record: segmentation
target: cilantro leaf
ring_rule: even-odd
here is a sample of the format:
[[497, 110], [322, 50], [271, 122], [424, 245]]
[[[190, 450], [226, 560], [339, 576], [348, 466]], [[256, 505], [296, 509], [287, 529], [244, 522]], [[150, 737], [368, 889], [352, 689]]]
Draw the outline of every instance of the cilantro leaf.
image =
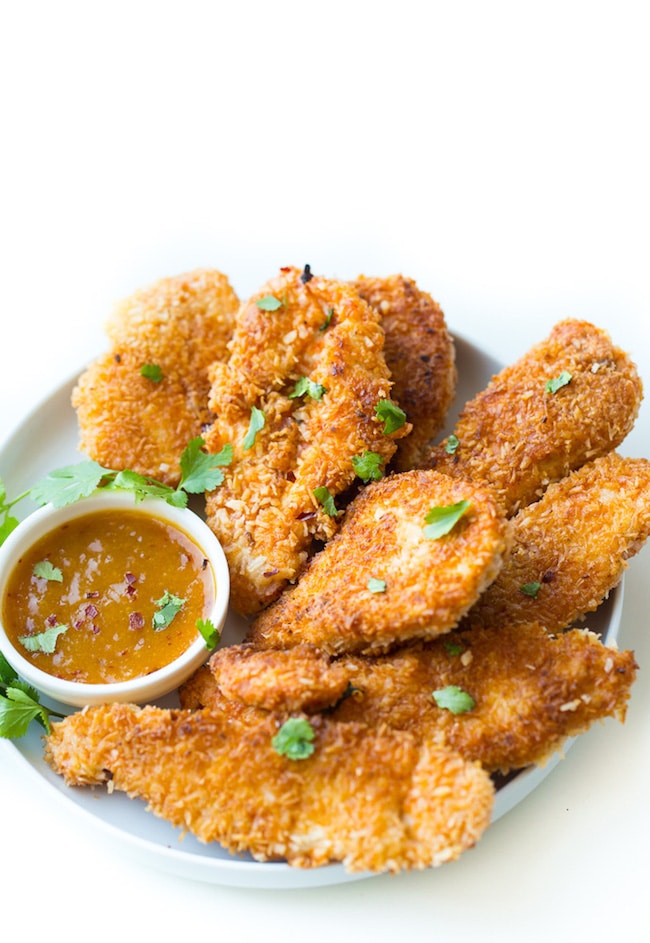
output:
[[145, 363], [140, 370], [140, 375], [145, 378], [155, 383], [161, 382], [163, 378], [163, 373], [162, 369], [159, 365], [152, 363]]
[[383, 399], [376, 404], [375, 409], [375, 413], [378, 419], [382, 420], [384, 423], [383, 434], [390, 434], [404, 426], [406, 419], [406, 414], [393, 402], [389, 399]]
[[464, 650], [464, 646], [458, 642], [447, 641], [443, 644], [446, 650], [451, 656], [456, 656], [462, 654]]
[[16, 680], [18, 676], [16, 672], [6, 659], [4, 655], [0, 651], [0, 688], [7, 685]]
[[260, 310], [272, 312], [277, 310], [283, 306], [283, 302], [272, 295], [267, 295], [256, 301], [256, 305]]
[[462, 500], [453, 504], [445, 506], [439, 506], [431, 508], [425, 518], [424, 535], [426, 539], [437, 539], [449, 533], [460, 519], [471, 506], [470, 502], [466, 500]]
[[246, 451], [254, 446], [257, 434], [265, 425], [266, 420], [264, 412], [254, 405], [251, 410], [251, 417], [248, 431], [243, 441], [243, 447]]
[[204, 639], [207, 649], [211, 651], [216, 648], [220, 640], [221, 636], [220, 632], [210, 619], [196, 619], [196, 628]]
[[471, 711], [475, 705], [474, 699], [466, 692], [456, 685], [449, 685], [444, 688], [432, 692], [432, 695], [438, 707], [445, 709], [456, 715]]
[[320, 400], [326, 391], [326, 389], [322, 384], [314, 382], [309, 378], [303, 375], [296, 383], [292, 392], [289, 394], [289, 398], [301, 397], [306, 395], [315, 400]]
[[50, 503], [57, 508], [61, 508], [93, 493], [105, 476], [115, 474], [94, 461], [89, 460], [54, 470], [44, 479], [31, 488], [31, 497], [37, 504], [42, 505]]
[[19, 738], [26, 733], [31, 721], [37, 719], [49, 735], [51, 729], [49, 719], [51, 713], [32, 696], [20, 685], [6, 687], [4, 695], [0, 695], [0, 736], [10, 739]]
[[13, 530], [17, 527], [19, 522], [17, 518], [5, 512], [3, 517], [0, 521], [0, 546], [1, 546]]
[[387, 585], [385, 580], [373, 577], [369, 577], [367, 584], [367, 589], [372, 593], [382, 593], [386, 591], [386, 585]]
[[560, 388], [569, 384], [572, 378], [572, 374], [567, 371], [562, 371], [557, 378], [548, 380], [545, 385], [545, 391], [554, 395]]
[[57, 624], [41, 632], [33, 635], [21, 636], [17, 639], [25, 649], [30, 652], [41, 652], [45, 654], [53, 654], [55, 650], [57, 641], [59, 636], [68, 630], [68, 626], [63, 624]]
[[324, 322], [319, 328], [319, 332], [323, 332], [327, 329], [331, 322], [332, 318], [334, 314], [334, 308], [329, 308]]
[[306, 719], [293, 717], [286, 720], [272, 740], [272, 745], [275, 752], [292, 760], [302, 760], [310, 756], [315, 751], [313, 742], [315, 734], [312, 726]]
[[334, 499], [329, 490], [326, 486], [321, 486], [313, 490], [314, 495], [323, 508], [324, 513], [331, 517], [336, 517], [339, 513], [334, 503]]
[[445, 452], [448, 454], [454, 454], [457, 450], [460, 445], [460, 440], [453, 433], [448, 436], [445, 446]]
[[371, 480], [380, 480], [383, 476], [383, 470], [384, 461], [381, 455], [375, 452], [366, 450], [361, 456], [353, 456], [351, 461], [356, 475], [363, 481], [367, 482]]
[[182, 475], [179, 487], [189, 493], [196, 494], [213, 490], [224, 481], [224, 475], [220, 468], [231, 463], [233, 455], [233, 447], [229, 444], [225, 445], [218, 454], [210, 454], [201, 450], [205, 443], [203, 438], [199, 436], [191, 440], [181, 456], [180, 463]]
[[160, 631], [168, 627], [174, 618], [181, 610], [185, 603], [185, 599], [178, 597], [166, 590], [161, 598], [156, 601], [156, 605], [159, 607], [152, 617], [152, 625], [155, 631]]
[[523, 594], [531, 597], [536, 598], [538, 594], [541, 587], [541, 583], [537, 582], [529, 582], [520, 586], [520, 590]]
[[34, 564], [33, 571], [34, 575], [48, 581], [63, 582], [63, 576], [61, 571], [58, 567], [54, 567], [52, 563], [47, 560], [43, 560]]

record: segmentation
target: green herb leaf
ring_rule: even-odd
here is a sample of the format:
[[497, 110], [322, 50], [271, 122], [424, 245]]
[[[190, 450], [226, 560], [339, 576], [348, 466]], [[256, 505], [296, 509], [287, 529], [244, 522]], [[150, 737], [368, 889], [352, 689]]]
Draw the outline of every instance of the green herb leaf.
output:
[[474, 699], [466, 692], [456, 685], [450, 685], [431, 693], [438, 707], [448, 710], [454, 714], [461, 714], [472, 710], [475, 705]]
[[155, 383], [161, 382], [163, 378], [163, 373], [162, 369], [159, 365], [152, 363], [145, 363], [140, 370], [140, 375], [145, 378]]
[[310, 756], [315, 751], [313, 742], [315, 734], [312, 725], [304, 718], [289, 718], [281, 727], [278, 732], [272, 739], [272, 745], [275, 752], [292, 760], [302, 760]]
[[382, 593], [386, 591], [386, 581], [375, 577], [368, 578], [367, 586], [368, 590], [372, 593]]
[[321, 505], [325, 514], [331, 517], [336, 517], [339, 513], [335, 506], [334, 499], [329, 490], [326, 486], [322, 486], [314, 489], [313, 494]]
[[464, 647], [461, 643], [449, 641], [447, 641], [443, 644], [446, 650], [451, 656], [456, 656], [462, 654], [464, 650]]
[[293, 390], [289, 395], [289, 398], [301, 397], [306, 395], [315, 400], [320, 400], [326, 391], [326, 388], [321, 384], [313, 381], [307, 377], [302, 376], [296, 383]]
[[28, 652], [41, 652], [46, 654], [50, 654], [54, 653], [57, 641], [59, 636], [68, 630], [68, 626], [63, 624], [57, 624], [37, 634], [19, 637], [18, 640]]
[[384, 460], [380, 454], [375, 452], [365, 450], [361, 456], [353, 456], [351, 461], [355, 472], [358, 477], [365, 482], [372, 480], [380, 480], [383, 476], [383, 470]]
[[220, 640], [221, 636], [220, 632], [210, 619], [196, 619], [196, 628], [204, 639], [207, 649], [211, 651], [216, 648]]
[[319, 332], [323, 332], [327, 329], [331, 322], [332, 318], [334, 314], [334, 309], [330, 308], [327, 313], [326, 318], [323, 324], [319, 328]]
[[272, 295], [268, 295], [256, 301], [256, 305], [260, 310], [272, 312], [277, 310], [283, 306], [283, 302]]
[[460, 440], [453, 433], [448, 436], [445, 446], [445, 452], [448, 454], [454, 454], [457, 450], [460, 445]]
[[462, 500], [453, 504], [445, 506], [439, 506], [431, 508], [425, 518], [424, 535], [426, 539], [438, 539], [450, 532], [471, 506], [470, 502], [466, 500]]
[[163, 595], [155, 604], [160, 608], [154, 614], [152, 618], [152, 625], [155, 631], [160, 631], [168, 627], [172, 620], [180, 611], [185, 603], [185, 600], [172, 594], [166, 590]]
[[52, 563], [46, 559], [35, 564], [33, 568], [33, 572], [36, 577], [44, 579], [48, 581], [63, 582], [63, 576], [61, 571], [58, 567], [54, 567]]
[[51, 729], [49, 720], [50, 712], [38, 702], [36, 692], [32, 695], [21, 685], [6, 687], [4, 694], [0, 695], [0, 736], [10, 739], [19, 738], [26, 733], [31, 721], [36, 719], [49, 734]]
[[536, 598], [538, 594], [541, 587], [541, 583], [537, 582], [530, 582], [520, 586], [520, 590], [523, 594], [531, 597]]
[[390, 434], [404, 426], [406, 419], [406, 414], [393, 402], [389, 399], [383, 399], [375, 406], [375, 413], [378, 419], [382, 420], [384, 423], [383, 434]]
[[53, 471], [44, 479], [33, 486], [30, 493], [33, 500], [39, 505], [51, 503], [55, 508], [61, 508], [93, 493], [98, 487], [105, 476], [114, 476], [114, 473], [94, 461], [89, 460], [63, 467]]
[[16, 672], [6, 659], [4, 655], [0, 651], [0, 690], [4, 687], [15, 681], [18, 677]]
[[264, 412], [256, 406], [252, 406], [250, 422], [248, 431], [243, 441], [243, 447], [246, 451], [254, 446], [257, 434], [264, 426], [266, 421]]
[[185, 491], [194, 494], [212, 491], [224, 481], [224, 475], [221, 467], [231, 464], [233, 456], [233, 447], [227, 443], [218, 454], [211, 454], [201, 451], [205, 443], [203, 438], [199, 436], [191, 440], [181, 456], [180, 463], [182, 475], [179, 487]]
[[572, 373], [563, 370], [557, 378], [549, 380], [545, 385], [545, 391], [554, 395], [560, 388], [569, 384], [572, 378]]

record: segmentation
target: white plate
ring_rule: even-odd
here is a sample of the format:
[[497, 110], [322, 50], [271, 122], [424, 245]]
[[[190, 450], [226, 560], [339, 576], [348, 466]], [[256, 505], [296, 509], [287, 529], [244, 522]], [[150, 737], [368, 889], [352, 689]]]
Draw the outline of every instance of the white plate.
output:
[[[0, 740], [0, 750], [17, 751], [24, 761], [26, 771], [40, 779], [44, 786], [112, 841], [118, 842], [125, 853], [140, 859], [146, 864], [184, 877], [217, 884], [254, 888], [295, 888], [323, 886], [361, 879], [370, 875], [349, 875], [340, 864], [313, 869], [297, 869], [280, 862], [260, 863], [249, 858], [232, 856], [216, 844], [204, 845], [190, 835], [181, 838], [179, 831], [146, 811], [144, 801], [129, 799], [122, 793], [109, 794], [101, 788], [69, 788], [45, 763], [42, 756], [41, 728], [33, 723], [28, 733], [18, 741]], [[0, 449], [0, 476], [10, 497], [18, 495], [54, 469], [84, 459], [77, 449], [78, 435], [76, 416], [70, 404], [70, 396], [76, 377], [65, 383], [32, 412]], [[501, 365], [464, 339], [455, 335], [459, 380], [456, 401], [450, 412], [448, 428], [452, 427], [462, 405], [484, 386]], [[499, 784], [493, 814], [493, 823], [525, 798], [548, 774], [559, 760], [558, 755], [543, 767], [518, 772]], [[616, 638], [620, 621], [623, 593], [621, 584], [590, 619], [589, 626], [610, 642]], [[224, 628], [223, 644], [231, 644], [242, 639], [246, 623], [231, 613]], [[26, 499], [15, 508], [16, 516], [23, 516], [34, 507]], [[65, 714], [70, 711], [50, 702], [51, 706]], [[175, 703], [173, 698], [159, 703], [171, 706]]]

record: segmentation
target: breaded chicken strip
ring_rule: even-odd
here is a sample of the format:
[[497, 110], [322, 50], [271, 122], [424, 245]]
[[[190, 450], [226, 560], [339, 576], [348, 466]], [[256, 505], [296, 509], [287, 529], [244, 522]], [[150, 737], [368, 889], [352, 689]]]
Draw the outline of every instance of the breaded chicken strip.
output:
[[[225, 275], [214, 270], [200, 269], [181, 276], [159, 280], [151, 286], [136, 292], [116, 307], [107, 326], [111, 349], [91, 364], [81, 376], [72, 394], [72, 403], [77, 412], [81, 450], [106, 467], [118, 469], [128, 468], [174, 486], [178, 484], [180, 455], [190, 440], [199, 435], [213, 417], [208, 406], [209, 382], [208, 369], [214, 361], [225, 357], [239, 302]], [[147, 378], [140, 373], [143, 367], [159, 368], [159, 377]]]
[[494, 790], [485, 772], [454, 754], [397, 731], [377, 732], [357, 724], [340, 724], [320, 718], [311, 720], [314, 735], [312, 755], [298, 761], [276, 753], [272, 741], [284, 719], [272, 714], [252, 719], [223, 711], [190, 712], [115, 704], [84, 710], [55, 725], [45, 744], [45, 758], [69, 785], [102, 784], [144, 799], [153, 813], [207, 842], [217, 841], [233, 854], [249, 851], [256, 860], [285, 859], [291, 865], [308, 868], [341, 861], [349, 871], [396, 871], [434, 866], [453, 859], [478, 840], [490, 821]]
[[409, 470], [419, 465], [422, 450], [429, 444], [443, 427], [456, 390], [457, 373], [453, 340], [447, 329], [443, 311], [430, 295], [419, 288], [413, 280], [400, 275], [372, 278], [361, 275], [352, 283], [361, 296], [380, 313], [382, 327], [386, 335], [385, 356], [393, 381], [393, 397], [405, 412], [413, 428], [410, 434], [399, 442], [391, 467], [401, 471]]
[[[454, 627], [498, 573], [508, 546], [509, 527], [490, 489], [431, 471], [415, 471], [390, 476], [366, 486], [349, 506], [339, 533], [312, 559], [299, 581], [253, 621], [248, 637], [257, 647], [274, 648], [309, 643], [331, 653], [383, 650], [410, 639], [436, 636]], [[465, 511], [447, 533], [435, 537], [427, 525], [427, 517], [465, 507]]]
[[560, 481], [551, 485], [539, 501], [521, 510], [512, 520], [513, 545], [510, 554], [497, 578], [485, 591], [462, 623], [462, 628], [528, 623], [532, 620], [539, 621], [551, 632], [563, 629], [589, 612], [594, 611], [620, 581], [629, 559], [639, 552], [650, 534], [650, 460], [625, 458], [613, 452], [585, 465]]
[[240, 308], [227, 362], [213, 364], [210, 405], [217, 418], [205, 437], [208, 450], [217, 453], [228, 442], [235, 453], [224, 484], [207, 496], [207, 521], [222, 543], [231, 569], [231, 604], [238, 613], [249, 616], [269, 604], [302, 569], [315, 540], [329, 539], [338, 527], [338, 508], [331, 504], [358, 479], [354, 462], [372, 452], [378, 473], [393, 457], [397, 439], [409, 431], [407, 422], [388, 432], [382, 409], [392, 411], [390, 378], [383, 354], [384, 336], [377, 313], [348, 285], [291, 268], [284, 270]]
[[422, 465], [453, 475], [491, 484], [495, 488], [509, 516], [539, 498], [550, 482], [561, 479], [574, 469], [616, 448], [632, 428], [642, 397], [642, 384], [635, 366], [624, 352], [614, 346], [606, 332], [584, 321], [566, 319], [555, 326], [547, 339], [531, 348], [522, 358], [493, 377], [487, 388], [465, 405], [452, 435], [422, 458]]
[[[328, 716], [334, 720], [405, 730], [480, 762], [487, 770], [505, 772], [532, 764], [543, 764], [570, 737], [578, 735], [596, 721], [611, 716], [623, 721], [637, 666], [632, 652], [607, 647], [590, 631], [574, 628], [554, 638], [539, 624], [456, 630], [443, 638], [403, 648], [381, 657], [343, 656], [331, 663], [337, 683], [329, 684], [320, 653], [306, 647], [249, 654], [242, 645], [244, 657], [237, 659], [237, 647], [216, 652], [209, 662], [181, 692], [182, 703], [188, 708], [199, 708], [222, 702], [225, 693], [254, 709], [280, 708], [283, 679], [290, 677], [292, 661], [304, 682], [287, 693], [293, 710], [300, 710], [300, 691], [306, 691], [308, 704], [333, 696]], [[451, 686], [471, 698], [462, 714], [439, 706], [434, 692], [448, 692]], [[349, 685], [344, 696], [336, 697], [345, 676]]]

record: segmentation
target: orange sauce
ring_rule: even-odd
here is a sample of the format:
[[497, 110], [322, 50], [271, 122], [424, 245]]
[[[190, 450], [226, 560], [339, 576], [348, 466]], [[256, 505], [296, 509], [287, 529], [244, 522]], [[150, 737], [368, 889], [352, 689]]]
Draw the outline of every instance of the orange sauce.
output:
[[[3, 602], [3, 620], [9, 638], [20, 654], [54, 677], [88, 683], [119, 682], [149, 674], [177, 659], [199, 635], [195, 620], [208, 617], [215, 595], [213, 574], [199, 547], [182, 531], [160, 519], [128, 510], [94, 512], [71, 521], [40, 539], [17, 562], [9, 578]], [[23, 640], [56, 626], [67, 626], [56, 636], [54, 652], [29, 651]], [[171, 594], [184, 602], [166, 627], [154, 628], [154, 615], [162, 609], [160, 602]], [[34, 573], [34, 566], [45, 561], [60, 572], [61, 579], [47, 579]]]

